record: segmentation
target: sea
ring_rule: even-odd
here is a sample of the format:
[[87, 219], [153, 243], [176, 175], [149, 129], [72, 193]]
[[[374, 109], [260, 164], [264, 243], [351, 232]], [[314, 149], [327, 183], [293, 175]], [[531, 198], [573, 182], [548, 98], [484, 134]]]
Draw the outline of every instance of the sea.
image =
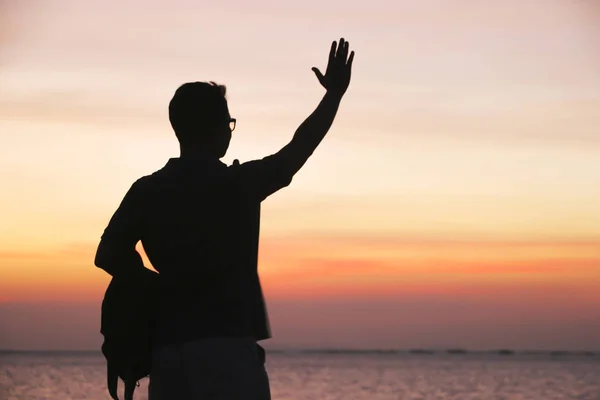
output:
[[[561, 352], [544, 353], [501, 351], [493, 352], [441, 351], [354, 351], [321, 350], [317, 351], [269, 351], [267, 355], [267, 367], [271, 383], [272, 400], [302, 400], [306, 399], [325, 400], [439, 400], [443, 399], [454, 400], [600, 400], [600, 352], [575, 353]], [[105, 384], [105, 359], [98, 352], [0, 352], [0, 400], [110, 400]], [[146, 400], [148, 379], [144, 379], [136, 390], [135, 400]]]

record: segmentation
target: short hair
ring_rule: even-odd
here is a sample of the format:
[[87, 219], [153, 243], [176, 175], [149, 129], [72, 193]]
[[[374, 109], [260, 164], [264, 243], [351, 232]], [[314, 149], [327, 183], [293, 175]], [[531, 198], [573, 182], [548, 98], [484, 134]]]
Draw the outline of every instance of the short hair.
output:
[[178, 88], [175, 93], [169, 104], [169, 119], [172, 127], [180, 143], [184, 144], [201, 139], [202, 134], [207, 135], [216, 122], [223, 119], [227, 104], [226, 93], [226, 86], [212, 82], [191, 82], [185, 83]]

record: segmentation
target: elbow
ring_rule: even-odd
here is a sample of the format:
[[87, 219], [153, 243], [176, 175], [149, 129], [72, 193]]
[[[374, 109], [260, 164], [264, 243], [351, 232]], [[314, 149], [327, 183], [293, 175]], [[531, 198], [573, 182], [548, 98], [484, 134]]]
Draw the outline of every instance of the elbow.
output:
[[107, 263], [105, 260], [106, 259], [100, 258], [97, 256], [94, 261], [95, 266], [98, 268], [103, 270], [108, 273], [112, 275], [112, 271], [111, 273], [110, 268], [108, 261]]
[[286, 187], [290, 185], [291, 184], [293, 179], [294, 173], [289, 173], [291, 174], [286, 174], [288, 175], [284, 177], [282, 181], [282, 187]]
[[104, 244], [101, 242], [97, 250], [94, 261], [94, 265], [99, 268], [112, 275], [110, 264], [114, 264], [111, 259]]
[[94, 260], [94, 265], [99, 268], [104, 269], [105, 269], [106, 263], [103, 257], [103, 256], [98, 253], [97, 253]]

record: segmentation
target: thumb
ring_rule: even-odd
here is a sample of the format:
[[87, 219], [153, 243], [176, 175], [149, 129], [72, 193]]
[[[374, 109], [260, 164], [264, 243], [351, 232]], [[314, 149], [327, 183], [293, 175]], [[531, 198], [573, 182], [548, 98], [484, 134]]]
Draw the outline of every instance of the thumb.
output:
[[311, 69], [315, 74], [320, 83], [323, 83], [324, 77], [324, 76], [318, 68], [314, 67]]

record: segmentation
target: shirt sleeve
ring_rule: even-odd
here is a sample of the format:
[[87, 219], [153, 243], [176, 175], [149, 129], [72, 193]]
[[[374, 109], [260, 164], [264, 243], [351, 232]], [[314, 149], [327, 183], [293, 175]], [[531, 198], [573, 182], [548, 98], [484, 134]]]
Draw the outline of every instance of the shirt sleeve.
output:
[[145, 269], [143, 261], [135, 248], [137, 243], [142, 237], [143, 220], [142, 197], [140, 193], [140, 188], [139, 181], [136, 181], [126, 194], [118, 208], [113, 215], [103, 233], [101, 239], [96, 255], [95, 264], [113, 276], [123, 274], [127, 275], [131, 273], [136, 273]]
[[281, 154], [277, 153], [258, 160], [249, 161], [240, 165], [236, 164], [237, 160], [234, 163], [234, 168], [238, 168], [239, 177], [241, 181], [241, 186], [244, 193], [251, 198], [258, 201], [262, 201], [272, 194], [283, 188], [288, 186], [291, 182], [294, 174], [285, 159]]
[[125, 195], [119, 206], [111, 218], [101, 237], [103, 241], [117, 244], [121, 247], [126, 246], [135, 246], [141, 238], [142, 228], [142, 213], [140, 189], [140, 181], [138, 180], [133, 184]]

